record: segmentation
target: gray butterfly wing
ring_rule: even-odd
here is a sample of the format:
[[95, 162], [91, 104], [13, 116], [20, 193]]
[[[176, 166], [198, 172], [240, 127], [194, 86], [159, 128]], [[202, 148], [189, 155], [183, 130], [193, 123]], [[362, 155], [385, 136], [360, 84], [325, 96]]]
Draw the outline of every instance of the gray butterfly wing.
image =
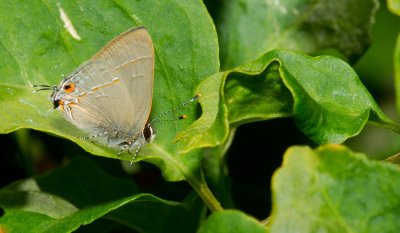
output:
[[[92, 58], [91, 61], [106, 61], [111, 70], [110, 73], [116, 73], [121, 81], [118, 83], [118, 90], [112, 90], [113, 93], [117, 92], [115, 96], [119, 103], [114, 109], [111, 114], [118, 117], [112, 119], [122, 120], [125, 132], [130, 132], [138, 130], [141, 131], [148, 119], [151, 109], [153, 85], [154, 61], [154, 53], [153, 46], [150, 35], [144, 27], [138, 27], [130, 30], [122, 34], [107, 45]], [[110, 98], [109, 105], [115, 106], [115, 101]], [[121, 124], [120, 120], [117, 124]]]
[[92, 134], [102, 133], [106, 132], [113, 137], [117, 139], [114, 143], [120, 143], [138, 137], [147, 121], [151, 110], [152, 98], [154, 63], [154, 53], [151, 39], [145, 28], [139, 27], [130, 30], [122, 34], [110, 42], [91, 59], [75, 71], [67, 78], [67, 82], [74, 83], [74, 91], [69, 96], [69, 98], [74, 97], [72, 105], [69, 105], [71, 114], [65, 114], [75, 125], [88, 131]]

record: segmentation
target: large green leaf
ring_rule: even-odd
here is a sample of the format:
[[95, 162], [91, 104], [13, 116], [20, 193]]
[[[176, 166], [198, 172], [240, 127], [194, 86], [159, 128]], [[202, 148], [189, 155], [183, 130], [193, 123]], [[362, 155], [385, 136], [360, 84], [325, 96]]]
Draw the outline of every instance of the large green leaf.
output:
[[357, 75], [348, 64], [337, 58], [329, 56], [311, 57], [304, 54], [281, 50], [273, 50], [258, 59], [231, 70], [211, 76], [202, 82], [197, 90], [203, 94], [200, 103], [203, 109], [203, 115], [195, 122], [177, 136], [181, 140], [190, 146], [184, 149], [214, 145], [219, 145], [227, 139], [229, 127], [235, 127], [247, 122], [271, 119], [281, 117], [293, 116], [299, 129], [318, 144], [331, 143], [340, 143], [359, 133], [367, 122], [400, 131], [400, 126], [391, 120], [382, 112], [366, 89], [360, 81]]
[[81, 226], [102, 218], [117, 226], [123, 226], [143, 232], [195, 232], [201, 219], [205, 213], [205, 208], [196, 196], [190, 196], [183, 204], [164, 200], [149, 194], [139, 193], [135, 185], [127, 180], [110, 176], [103, 171], [88, 159], [80, 158], [71, 161], [69, 165], [42, 176], [14, 182], [0, 190], [0, 205], [5, 213], [0, 219], [0, 232], [31, 232], [35, 233], [42, 232], [70, 232]]
[[[396, 97], [397, 109], [400, 114], [400, 33], [397, 38], [394, 54], [393, 61], [394, 61], [394, 65], [395, 85]], [[400, 17], [400, 1], [398, 0], [388, 0], [388, 7], [393, 13], [399, 15]]]
[[395, 14], [400, 15], [400, 1], [398, 0], [387, 0], [388, 9], [394, 13]]
[[308, 147], [292, 147], [285, 154], [282, 167], [274, 174], [272, 187], [273, 193], [273, 204], [271, 232], [303, 232], [307, 233], [320, 232], [332, 233], [341, 232], [397, 232], [400, 227], [400, 198], [400, 169], [392, 164], [368, 160], [364, 155], [352, 152], [343, 146], [335, 145], [326, 145], [313, 150]]
[[378, 5], [378, 0], [342, 0], [338, 1], [324, 0], [292, 0], [288, 1], [242, 0], [225, 1], [216, 19], [216, 23], [220, 40], [221, 52], [221, 62], [223, 70], [230, 69], [244, 63], [248, 62], [273, 49], [287, 49], [309, 53], [314, 53], [322, 49], [331, 48], [336, 48], [353, 61], [362, 55], [370, 42], [370, 29], [374, 21], [374, 15]]
[[397, 105], [397, 109], [400, 114], [400, 33], [397, 38], [397, 40], [396, 45], [394, 53], [394, 57], [393, 62], [394, 60], [395, 81], [396, 101]]
[[[33, 94], [29, 84], [44, 84], [55, 85], [61, 81], [61, 74], [68, 74], [93, 55], [114, 37], [134, 26], [145, 25], [153, 40], [155, 51], [155, 73], [154, 96], [151, 118], [176, 106], [191, 98], [197, 85], [206, 77], [218, 71], [219, 67], [217, 36], [212, 22], [201, 0], [137, 1], [118, 0], [94, 1], [57, 1], [49, 0], [28, 2], [20, 0], [11, 2], [1, 2], [0, 7], [4, 10], [0, 19], [0, 72], [1, 76], [0, 89], [0, 132], [7, 133], [20, 128], [31, 128], [55, 134], [72, 140], [93, 154], [116, 158], [118, 151], [107, 147], [78, 139], [83, 134], [63, 118], [61, 112], [52, 110], [52, 104], [47, 98], [50, 93], [40, 92]], [[171, 123], [159, 123], [155, 125], [159, 133], [155, 141], [144, 149], [139, 158], [154, 163], [162, 169], [164, 177], [169, 180], [191, 179], [200, 182], [200, 155], [196, 150], [183, 155], [178, 152], [183, 145], [179, 143], [171, 143], [176, 134], [196, 118], [197, 104], [193, 104], [175, 113], [171, 118], [180, 116], [183, 112], [189, 116], [187, 120]], [[130, 160], [132, 155], [123, 154], [121, 159]]]
[[201, 227], [197, 233], [213, 233], [217, 232], [232, 233], [265, 233], [269, 232], [267, 228], [261, 225], [257, 220], [250, 217], [239, 211], [231, 210], [223, 210], [225, 211], [220, 211], [213, 213]]

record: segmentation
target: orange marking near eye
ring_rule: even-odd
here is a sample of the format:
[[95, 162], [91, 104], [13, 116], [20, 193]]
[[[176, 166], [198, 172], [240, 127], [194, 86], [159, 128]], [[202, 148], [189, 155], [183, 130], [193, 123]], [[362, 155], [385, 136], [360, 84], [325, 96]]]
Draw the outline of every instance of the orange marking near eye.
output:
[[76, 105], [76, 103], [72, 103], [74, 102], [66, 104], [69, 106], [74, 105]]
[[59, 100], [59, 104], [60, 108], [63, 112], [65, 112], [63, 104], [65, 102], [63, 100]]
[[67, 93], [73, 92], [75, 88], [75, 85], [72, 83], [65, 85], [64, 88]]

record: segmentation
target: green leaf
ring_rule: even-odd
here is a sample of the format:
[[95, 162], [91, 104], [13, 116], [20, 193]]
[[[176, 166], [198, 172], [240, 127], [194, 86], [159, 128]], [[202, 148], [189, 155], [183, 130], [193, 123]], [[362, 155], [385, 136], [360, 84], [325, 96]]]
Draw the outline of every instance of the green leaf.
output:
[[223, 210], [225, 211], [220, 211], [213, 213], [201, 227], [197, 233], [213, 233], [217, 232], [232, 233], [263, 233], [270, 232], [263, 226], [257, 222], [257, 220], [250, 217], [239, 211], [233, 210]]
[[[61, 80], [61, 74], [68, 74], [93, 55], [112, 39], [132, 27], [140, 25], [146, 26], [153, 40], [155, 51], [155, 77], [153, 106], [150, 119], [190, 99], [195, 94], [194, 90], [203, 78], [217, 72], [219, 67], [217, 36], [212, 22], [202, 2], [198, 0], [140, 1], [115, 0], [97, 1], [53, 1], [49, 0], [28, 2], [19, 0], [12, 3], [1, 2], [0, 6], [4, 12], [0, 20], [0, 73], [2, 77], [0, 85], [0, 132], [7, 133], [20, 128], [31, 128], [55, 134], [72, 140], [93, 154], [114, 158], [118, 158], [116, 149], [110, 149], [105, 146], [78, 139], [81, 136], [88, 136], [63, 119], [60, 111], [52, 111], [52, 104], [47, 98], [50, 93], [40, 92], [33, 94], [30, 84], [40, 84], [57, 85]], [[146, 160], [155, 164], [161, 168], [166, 179], [173, 181], [191, 179], [201, 183], [199, 151], [195, 151], [185, 154], [180, 154], [181, 143], [171, 144], [175, 135], [196, 118], [197, 104], [192, 104], [174, 113], [176, 118], [184, 113], [188, 116], [187, 120], [171, 123], [160, 123], [155, 125], [159, 133], [155, 141], [144, 149], [138, 160]], [[75, 29], [76, 35], [64, 27], [63, 14], [68, 18]], [[131, 161], [131, 155], [123, 154], [122, 159]]]
[[400, 15], [400, 1], [398, 0], [387, 0], [388, 9], [393, 13], [399, 15]]
[[182, 152], [185, 152], [197, 147], [211, 147], [219, 145], [225, 141], [228, 135], [229, 127], [227, 119], [227, 108], [223, 101], [224, 97], [224, 92], [223, 90], [225, 77], [226, 73], [217, 73], [204, 80], [197, 88], [197, 92], [203, 94], [199, 100], [202, 108], [202, 115], [196, 122], [189, 126], [183, 131], [177, 135], [175, 141], [179, 141], [186, 145], [187, 145]]
[[397, 110], [400, 114], [400, 33], [397, 38], [396, 47], [395, 46], [394, 57], [394, 66], [395, 84], [396, 98]]
[[[340, 143], [358, 134], [367, 122], [400, 132], [400, 126], [391, 120], [381, 111], [356, 74], [348, 64], [337, 58], [329, 56], [312, 57], [299, 53], [281, 50], [274, 50], [267, 53], [258, 59], [234, 69], [211, 76], [200, 84], [197, 90], [202, 90], [203, 97], [199, 100], [204, 114], [177, 137], [192, 147], [219, 145], [227, 139], [229, 127], [235, 127], [248, 122], [271, 119], [281, 117], [293, 116], [299, 129], [316, 143], [323, 144], [330, 142], [335, 143]], [[196, 136], [196, 142], [189, 141]]]
[[301, 1], [303, 0], [281, 1], [249, 0], [235, 0], [225, 2], [216, 18], [216, 24], [220, 40], [221, 52], [221, 63], [224, 70], [230, 69], [252, 60], [273, 49], [287, 49], [309, 53], [314, 53], [322, 49], [331, 48], [336, 48], [353, 61], [359, 58], [370, 44], [370, 30], [374, 21], [374, 15], [378, 6], [378, 0], [358, 0], [352, 1], [342, 0], [338, 1], [322, 0]]
[[181, 204], [174, 202], [163, 200], [150, 194], [139, 193], [135, 185], [127, 180], [112, 177], [103, 171], [88, 159], [79, 158], [74, 160], [67, 166], [45, 175], [15, 182], [0, 190], [0, 205], [5, 213], [0, 219], [0, 228], [5, 232], [70, 232], [83, 225], [89, 224], [100, 218], [143, 232], [157, 232], [180, 229], [184, 232], [194, 232], [197, 228], [199, 221], [205, 213], [204, 205], [194, 196], [189, 197], [185, 202]]
[[305, 232], [309, 233], [320, 232], [394, 232], [400, 227], [399, 219], [400, 215], [400, 173], [399, 168], [391, 164], [368, 160], [364, 155], [352, 152], [344, 146], [336, 145], [326, 145], [313, 150], [308, 147], [292, 147], [285, 153], [282, 167], [274, 174], [272, 187], [273, 193], [273, 204], [271, 232]]

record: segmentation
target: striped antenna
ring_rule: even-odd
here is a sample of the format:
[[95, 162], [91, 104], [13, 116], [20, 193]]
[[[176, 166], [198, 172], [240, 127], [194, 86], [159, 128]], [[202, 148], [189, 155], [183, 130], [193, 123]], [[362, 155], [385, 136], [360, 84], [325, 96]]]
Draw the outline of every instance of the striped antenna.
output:
[[170, 113], [179, 109], [196, 100], [201, 97], [201, 94], [197, 94], [197, 95], [193, 97], [193, 98], [186, 102], [168, 111], [161, 114], [153, 119], [149, 124], [151, 125], [156, 122], [163, 122], [174, 121], [182, 119], [184, 119], [188, 116], [184, 115], [176, 119], [170, 120], [157, 120], [160, 118]]

